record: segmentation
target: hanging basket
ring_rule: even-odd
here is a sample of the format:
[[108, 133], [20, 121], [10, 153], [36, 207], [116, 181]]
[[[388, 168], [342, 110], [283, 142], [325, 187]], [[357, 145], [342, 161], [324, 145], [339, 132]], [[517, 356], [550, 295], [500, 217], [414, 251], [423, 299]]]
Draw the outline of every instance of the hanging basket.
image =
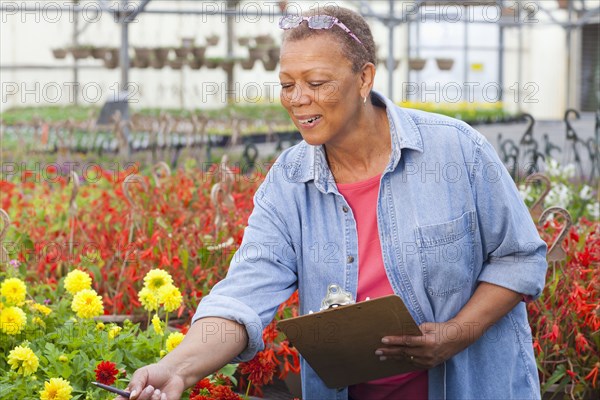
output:
[[280, 47], [278, 46], [272, 46], [274, 47], [270, 47], [267, 51], [267, 53], [269, 60], [278, 60], [280, 56]]
[[266, 58], [267, 56], [267, 52], [266, 48], [262, 47], [252, 47], [250, 48], [249, 49], [249, 57], [252, 59], [257, 60], [261, 60]]
[[52, 49], [53, 54], [56, 59], [65, 59], [68, 53], [69, 52], [65, 49], [61, 48], [56, 48], [58, 49]]
[[160, 61], [164, 63], [168, 60], [169, 54], [171, 49], [167, 47], [157, 47], [159, 48], [154, 48], [154, 55], [155, 59]]
[[152, 54], [152, 53], [151, 49], [142, 47], [134, 47], [135, 58], [138, 59], [142, 60], [149, 61]]
[[205, 38], [208, 47], [209, 46], [217, 46], [220, 40], [220, 37], [217, 35], [210, 35]]
[[225, 71], [228, 72], [232, 72], [235, 64], [235, 61], [233, 60], [227, 59], [229, 60], [224, 60], [220, 63], [220, 67]]
[[174, 60], [169, 61], [169, 65], [172, 69], [177, 70], [181, 70], [184, 64], [185, 64], [184, 60], [178, 59]]
[[220, 65], [221, 61], [220, 59], [211, 58], [207, 58], [204, 62], [205, 66], [209, 69], [215, 69]]
[[193, 47], [191, 51], [194, 58], [194, 59], [199, 60], [204, 60], [205, 55], [206, 51], [206, 47], [202, 46], [197, 46], [199, 47]]
[[183, 59], [187, 58], [190, 53], [191, 53], [191, 49], [189, 48], [184, 47], [180, 47], [178, 48], [174, 48], [174, 51], [177, 58]]
[[450, 58], [436, 58], [436, 62], [439, 69], [442, 70], [451, 70], [453, 66], [454, 62], [454, 59]]
[[245, 46], [243, 47], [249, 46], [250, 42], [250, 38], [246, 36], [242, 37], [240, 37], [237, 39], [240, 46]]
[[426, 64], [427, 60], [422, 58], [412, 58], [410, 59], [409, 60], [409, 68], [410, 70], [419, 71], [423, 70]]
[[91, 56], [91, 49], [87, 47], [74, 47], [69, 50], [75, 59], [83, 59], [87, 58]]
[[91, 49], [91, 55], [94, 59], [98, 59], [103, 60], [105, 57], [105, 55], [108, 50], [108, 48], [104, 47], [96, 47]]
[[204, 60], [203, 59], [199, 59], [195, 58], [189, 62], [189, 65], [191, 69], [195, 70], [199, 70], [204, 64]]
[[151, 61], [150, 66], [154, 69], [163, 69], [166, 64], [167, 63], [163, 60], [159, 60], [155, 58], [154, 57]]
[[263, 65], [266, 71], [275, 71], [276, 68], [278, 64], [278, 60], [261, 60], [263, 61]]
[[254, 65], [256, 60], [251, 58], [247, 59], [245, 59], [240, 61], [240, 64], [244, 70], [249, 70], [253, 69]]
[[270, 35], [259, 35], [254, 38], [257, 45], [259, 45], [270, 46], [275, 44], [275, 39]]

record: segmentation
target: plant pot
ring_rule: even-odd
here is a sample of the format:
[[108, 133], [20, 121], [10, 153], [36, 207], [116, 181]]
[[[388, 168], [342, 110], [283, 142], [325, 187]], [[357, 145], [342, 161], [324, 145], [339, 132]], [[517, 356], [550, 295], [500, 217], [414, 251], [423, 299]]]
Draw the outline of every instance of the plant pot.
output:
[[409, 69], [412, 70], [419, 71], [423, 70], [426, 64], [427, 60], [422, 58], [412, 58], [410, 59], [409, 60]]
[[150, 61], [148, 58], [144, 59], [136, 57], [132, 60], [132, 64], [134, 68], [138, 68], [143, 69], [148, 68], [150, 65]]
[[53, 54], [56, 59], [65, 59], [68, 53], [69, 52], [65, 49], [59, 48], [55, 49], [52, 49]]
[[151, 60], [150, 65], [152, 68], [157, 69], [162, 69], [166, 65], [166, 61], [162, 60], [162, 61], [155, 58]]
[[104, 61], [104, 66], [109, 69], [114, 69], [118, 67], [119, 65], [119, 59], [117, 58], [105, 58]]
[[263, 65], [266, 71], [275, 71], [275, 68], [276, 70], [278, 64], [278, 60], [262, 60], [263, 64]]
[[191, 49], [189, 48], [180, 47], [178, 48], [174, 48], [174, 50], [176, 57], [182, 59], [187, 58], [190, 53], [191, 53]]
[[199, 70], [204, 64], [204, 60], [203, 59], [199, 59], [195, 58], [189, 62], [189, 65], [191, 69], [195, 70]]
[[278, 60], [280, 56], [280, 47], [278, 46], [274, 46], [276, 47], [272, 47], [267, 50], [267, 55], [270, 60]]
[[243, 47], [249, 46], [250, 42], [250, 38], [248, 37], [239, 37], [238, 40], [238, 44], [241, 46], [245, 46]]
[[87, 58], [91, 56], [91, 49], [86, 47], [76, 47], [70, 49], [71, 54], [72, 54], [75, 59], [83, 59]]
[[157, 47], [159, 48], [154, 48], [154, 53], [155, 59], [156, 59], [164, 63], [164, 62], [168, 60], [169, 54], [171, 49], [167, 47]]
[[266, 58], [267, 54], [267, 50], [263, 47], [253, 47], [249, 48], [249, 57], [252, 59], [257, 60], [261, 60]]
[[215, 46], [219, 44], [220, 38], [218, 35], [210, 35], [205, 38], [208, 47], [209, 46]]
[[151, 49], [142, 47], [134, 47], [135, 58], [137, 59], [149, 61], [152, 54], [152, 53]]
[[220, 67], [225, 71], [228, 72], [232, 72], [235, 64], [235, 61], [233, 60], [224, 60], [220, 63]]
[[454, 59], [448, 58], [436, 58], [436, 62], [439, 69], [442, 70], [451, 70], [453, 66], [454, 62]]
[[177, 60], [173, 60], [169, 61], [169, 65], [172, 69], [177, 70], [181, 70], [185, 62], [181, 59], [175, 59]]
[[202, 46], [198, 47], [193, 47], [191, 50], [193, 57], [197, 60], [204, 60], [206, 49], [206, 47]]
[[207, 68], [210, 69], [215, 69], [219, 66], [221, 61], [220, 59], [208, 58], [209, 59], [205, 59], [204, 63]]
[[269, 46], [275, 44], [275, 40], [272, 36], [268, 35], [260, 35], [255, 37], [255, 41], [257, 45]]
[[106, 47], [97, 47], [91, 49], [91, 56], [95, 59], [99, 59], [103, 60], [105, 57], [105, 55], [108, 50]]
[[256, 60], [249, 58], [251, 59], [245, 59], [240, 61], [240, 64], [244, 70], [251, 70], [254, 66]]

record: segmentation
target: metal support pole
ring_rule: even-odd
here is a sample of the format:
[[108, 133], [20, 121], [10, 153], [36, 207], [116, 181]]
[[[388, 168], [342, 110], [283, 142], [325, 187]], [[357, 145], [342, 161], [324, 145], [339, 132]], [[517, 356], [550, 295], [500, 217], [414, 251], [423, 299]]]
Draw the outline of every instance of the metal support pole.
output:
[[[389, 35], [388, 46], [387, 70], [388, 72], [388, 98], [393, 100], [394, 90], [394, 29], [395, 25], [391, 20], [388, 24]], [[395, 0], [389, 0], [389, 15], [394, 17], [394, 6]]]
[[[230, 13], [227, 17], [226, 25], [227, 31], [226, 39], [227, 43], [227, 49], [226, 47], [227, 54], [226, 59], [231, 60], [234, 56], [233, 52], [234, 30], [234, 17]], [[235, 101], [234, 84], [234, 76], [233, 69], [226, 69], [227, 79], [227, 86], [226, 93], [227, 103], [230, 104]], [[231, 10], [235, 11], [236, 4], [240, 1], [232, 0], [227, 0], [227, 10], [230, 11]]]
[[[79, 102], [78, 94], [79, 90], [79, 61], [75, 57], [72, 71], [73, 73], [72, 98], [76, 107]], [[79, 13], [75, 12], [73, 14], [73, 31], [72, 42], [74, 47], [77, 47], [79, 44]], [[73, 0], [74, 6], [78, 6], [79, 0]]]
[[[463, 24], [464, 29], [463, 48], [463, 90], [463, 94], [467, 93], [468, 87], [467, 85], [469, 77], [469, 40], [468, 29], [469, 27], [468, 18], [465, 18]], [[467, 99], [462, 99], [467, 101], [472, 100], [470, 96], [471, 95], [467, 95]]]
[[129, 96], [128, 92], [129, 84], [129, 68], [130, 64], [129, 51], [129, 33], [128, 29], [129, 25], [125, 18], [129, 0], [121, 0], [121, 11], [119, 17], [119, 22], [121, 26], [121, 36], [120, 59], [120, 66], [121, 78], [119, 100], [124, 100], [126, 104], [122, 117], [123, 120], [129, 120], [129, 109], [128, 100]]

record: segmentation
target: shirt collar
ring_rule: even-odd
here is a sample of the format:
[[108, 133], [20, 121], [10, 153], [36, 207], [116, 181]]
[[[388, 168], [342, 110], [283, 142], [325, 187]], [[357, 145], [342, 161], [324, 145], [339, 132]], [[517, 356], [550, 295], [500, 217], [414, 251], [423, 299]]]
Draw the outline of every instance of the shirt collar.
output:
[[[389, 123], [392, 146], [392, 152], [389, 164], [384, 173], [395, 169], [400, 159], [402, 149], [410, 149], [423, 152], [423, 147], [421, 135], [414, 121], [406, 112], [380, 93], [372, 91], [372, 101], [382, 103], [385, 105]], [[302, 141], [294, 165], [294, 170], [292, 173], [295, 181], [304, 183], [314, 179], [316, 187], [325, 193], [337, 192], [337, 187], [335, 181], [327, 163], [323, 146], [313, 146]]]

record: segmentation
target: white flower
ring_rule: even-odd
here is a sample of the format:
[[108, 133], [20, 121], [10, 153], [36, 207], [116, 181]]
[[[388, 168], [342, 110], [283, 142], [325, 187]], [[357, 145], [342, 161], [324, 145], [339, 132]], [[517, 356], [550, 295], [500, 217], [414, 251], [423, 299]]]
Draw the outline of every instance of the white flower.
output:
[[546, 164], [546, 172], [549, 177], [559, 177], [561, 174], [561, 170], [560, 166], [557, 161], [553, 159], [549, 159], [547, 163]]
[[600, 202], [593, 202], [595, 203], [591, 203], [586, 206], [586, 211], [590, 216], [593, 220], [599, 220], [600, 218]]
[[565, 208], [567, 208], [571, 201], [572, 195], [568, 187], [562, 183], [558, 183], [558, 184], [552, 187], [552, 188], [546, 197], [544, 202], [546, 207], [550, 207], [555, 206]]
[[588, 185], [584, 185], [580, 192], [579, 197], [583, 200], [590, 200], [592, 197], [592, 188], [589, 186]]
[[519, 192], [521, 197], [524, 202], [532, 202], [534, 199], [532, 195], [532, 190], [531, 186], [524, 185], [520, 185], [519, 188]]

